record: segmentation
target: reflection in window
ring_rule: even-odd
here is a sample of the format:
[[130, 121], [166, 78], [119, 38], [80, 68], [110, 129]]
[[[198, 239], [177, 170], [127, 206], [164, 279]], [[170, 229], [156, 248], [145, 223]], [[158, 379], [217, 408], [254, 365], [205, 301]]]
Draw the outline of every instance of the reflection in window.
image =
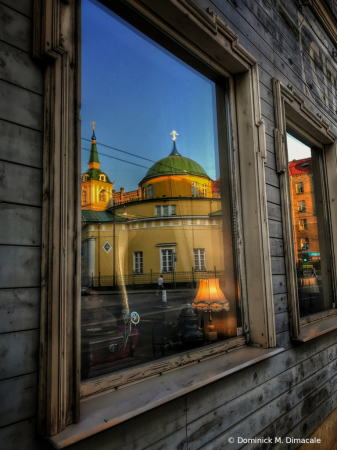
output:
[[307, 224], [307, 219], [300, 219], [299, 222], [299, 229], [300, 231], [304, 231], [308, 229]]
[[303, 182], [299, 182], [301, 183], [296, 183], [296, 193], [303, 193], [304, 191]]
[[[225, 265], [224, 261], [219, 156], [217, 129], [216, 85], [140, 33], [102, 6], [98, 8], [93, 1], [83, 0], [82, 108], [81, 112], [83, 145], [82, 172], [88, 175], [90, 204], [82, 205], [82, 286], [91, 293], [82, 295], [82, 379], [90, 378], [122, 370], [166, 356], [173, 356], [192, 347], [206, 347], [213, 343], [206, 336], [207, 319], [202, 328], [201, 315], [189, 306], [196, 297], [200, 280], [212, 280], [224, 293]], [[236, 325], [230, 328], [225, 310], [220, 308], [212, 317], [217, 342], [236, 335]], [[186, 315], [194, 320], [194, 334], [190, 337], [177, 328]], [[140, 323], [132, 322], [129, 312], [139, 312]], [[99, 140], [88, 125], [96, 121]], [[166, 311], [162, 309], [164, 296], [170, 304]], [[92, 54], [99, 62], [92, 71]], [[228, 303], [223, 294], [221, 306]], [[86, 143], [92, 132], [91, 146]], [[103, 176], [106, 182], [102, 191]]]
[[305, 212], [306, 208], [305, 200], [302, 200], [297, 202], [298, 210], [300, 212]]
[[134, 261], [133, 270], [135, 274], [142, 274], [143, 272], [143, 252], [134, 252]]
[[205, 255], [205, 248], [195, 248], [194, 251], [194, 260], [195, 270], [198, 271], [204, 271], [206, 270]]
[[197, 182], [193, 182], [192, 185], [192, 197], [199, 197], [199, 186]]
[[100, 202], [104, 202], [106, 201], [105, 190], [101, 190], [99, 196], [99, 198]]
[[287, 135], [291, 199], [292, 203], [296, 266], [297, 270], [297, 282], [300, 313], [301, 317], [332, 308], [332, 296], [327, 238], [324, 209], [323, 210], [324, 186], [322, 178], [322, 149], [310, 148], [291, 136]]

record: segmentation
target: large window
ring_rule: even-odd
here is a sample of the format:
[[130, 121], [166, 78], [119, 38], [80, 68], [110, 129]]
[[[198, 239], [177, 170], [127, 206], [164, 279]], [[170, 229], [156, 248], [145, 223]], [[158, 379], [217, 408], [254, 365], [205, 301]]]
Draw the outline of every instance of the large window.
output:
[[[83, 0], [82, 103], [82, 122], [83, 172], [93, 194], [91, 209], [83, 209], [82, 243], [85, 249], [82, 266], [83, 299], [82, 304], [82, 381], [151, 362], [162, 356], [173, 356], [188, 349], [208, 347], [236, 335], [236, 325], [242, 321], [236, 295], [232, 296], [230, 304], [225, 294], [225, 257], [219, 159], [217, 101], [227, 108], [224, 92], [217, 94], [216, 84], [155, 43], [98, 3]], [[212, 319], [217, 338], [213, 340], [207, 339], [207, 319], [201, 323], [201, 311], [212, 308], [215, 301], [218, 305]], [[202, 280], [211, 280], [217, 288], [212, 294], [198, 291]], [[231, 213], [229, 192], [226, 192], [226, 221]], [[192, 335], [187, 332], [187, 315], [193, 323]], [[227, 326], [229, 313], [235, 321], [235, 329]], [[206, 271], [206, 254], [212, 270]], [[104, 242], [109, 242], [109, 251], [104, 251]], [[104, 177], [106, 188], [99, 190]], [[222, 127], [226, 125], [225, 117], [221, 117]], [[162, 307], [167, 305], [169, 309], [164, 313]], [[231, 239], [231, 229], [225, 237]]]

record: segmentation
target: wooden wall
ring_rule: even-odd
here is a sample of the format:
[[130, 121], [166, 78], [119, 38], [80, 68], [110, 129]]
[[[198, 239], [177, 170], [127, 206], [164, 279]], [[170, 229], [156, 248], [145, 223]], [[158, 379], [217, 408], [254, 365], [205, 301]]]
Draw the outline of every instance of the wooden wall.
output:
[[[286, 351], [272, 358], [151, 411], [72, 447], [81, 450], [126, 449], [198, 449], [239, 448], [259, 450], [261, 446], [229, 444], [228, 438], [263, 436], [309, 436], [337, 406], [337, 332], [332, 332], [304, 344], [292, 346], [288, 330], [287, 297], [282, 232], [279, 181], [275, 168], [274, 130], [274, 113], [271, 77], [277, 77], [285, 86], [290, 85], [305, 97], [311, 110], [324, 116], [336, 132], [336, 78], [337, 66], [330, 55], [333, 44], [309, 8], [303, 8], [303, 15], [299, 14], [294, 0], [194, 0], [203, 8], [211, 7], [239, 36], [240, 42], [258, 59], [262, 110], [266, 126], [266, 138], [268, 154], [266, 173], [277, 341]], [[43, 102], [43, 70], [31, 59], [33, 0], [0, 0], [0, 140], [1, 146], [0, 175], [0, 211], [1, 217], [0, 250], [0, 439], [2, 450], [34, 450], [47, 447], [46, 443], [38, 444], [35, 437], [35, 422], [37, 403], [40, 280]]]
[[41, 243], [42, 164], [42, 149], [44, 76], [43, 71], [32, 59], [32, 28], [33, 0], [5, 0], [0, 3], [0, 203], [0, 449], [34, 450], [40, 448], [35, 439], [37, 404], [38, 372]]

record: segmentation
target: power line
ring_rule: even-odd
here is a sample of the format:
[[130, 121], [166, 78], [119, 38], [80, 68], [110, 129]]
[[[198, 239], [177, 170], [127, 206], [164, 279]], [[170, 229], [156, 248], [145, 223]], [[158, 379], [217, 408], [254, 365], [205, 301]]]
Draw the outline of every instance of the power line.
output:
[[[127, 154], [134, 157], [145, 160], [151, 162], [155, 162], [155, 161], [132, 153], [130, 152], [125, 151], [108, 145], [102, 143], [98, 143], [97, 141], [97, 145], [98, 145], [109, 148], [122, 153]], [[80, 139], [90, 142], [92, 141], [83, 137]]]
[[[101, 152], [96, 152], [99, 153], [101, 155], [114, 159], [120, 161], [133, 165], [144, 168], [149, 169], [149, 167], [147, 166], [145, 166], [135, 163], [125, 160], [124, 160], [120, 158], [114, 157], [111, 155], [106, 154]], [[91, 150], [82, 147], [81, 149], [86, 151], [91, 152]]]

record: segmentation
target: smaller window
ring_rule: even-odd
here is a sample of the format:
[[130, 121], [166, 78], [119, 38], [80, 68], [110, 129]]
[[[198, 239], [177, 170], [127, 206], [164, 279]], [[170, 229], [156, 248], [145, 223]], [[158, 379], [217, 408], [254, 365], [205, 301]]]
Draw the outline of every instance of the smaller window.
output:
[[195, 248], [194, 251], [194, 255], [195, 271], [204, 271], [206, 270], [205, 257], [205, 248]]
[[207, 185], [205, 184], [203, 184], [203, 197], [207, 197]]
[[145, 187], [143, 187], [142, 192], [143, 201], [146, 197], [145, 196], [146, 192]]
[[301, 238], [300, 243], [301, 250], [309, 250], [310, 246], [309, 248], [309, 238]]
[[153, 187], [152, 185], [148, 185], [148, 198], [151, 199], [153, 198]]
[[158, 217], [165, 217], [169, 216], [176, 215], [176, 205], [156, 205], [155, 210], [155, 216]]
[[300, 219], [299, 222], [299, 230], [302, 231], [309, 229], [307, 227], [307, 219]]
[[105, 202], [106, 200], [105, 190], [101, 190], [99, 195], [99, 199], [101, 202]]
[[300, 201], [297, 202], [298, 208], [298, 212], [305, 212], [306, 210], [306, 204], [304, 200]]
[[133, 272], [136, 274], [142, 274], [143, 272], [143, 252], [134, 252], [133, 256]]
[[106, 175], [100, 175], [99, 178], [100, 181], [106, 181]]
[[299, 182], [301, 183], [297, 183], [296, 186], [296, 192], [299, 193], [303, 193], [304, 191], [304, 187], [303, 182]]
[[196, 182], [192, 182], [192, 197], [199, 197], [199, 184]]

